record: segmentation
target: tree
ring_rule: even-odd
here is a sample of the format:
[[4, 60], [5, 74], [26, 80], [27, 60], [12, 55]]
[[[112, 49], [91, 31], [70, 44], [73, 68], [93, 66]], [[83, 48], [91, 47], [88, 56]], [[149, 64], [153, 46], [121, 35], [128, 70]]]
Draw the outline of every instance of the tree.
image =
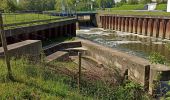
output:
[[115, 1], [113, 0], [96, 0], [96, 4], [97, 3], [99, 8], [109, 8], [113, 7], [114, 4], [115, 6]]
[[13, 12], [17, 10], [17, 8], [16, 4], [14, 0], [1, 0], [0, 3], [0, 9], [5, 11], [6, 12]]
[[55, 8], [55, 0], [20, 0], [19, 5], [19, 7], [23, 10], [36, 10], [40, 11], [49, 10], [54, 10]]
[[138, 0], [128, 0], [128, 4], [138, 4]]
[[144, 4], [151, 3], [153, 1], [151, 0], [141, 0], [140, 2]]

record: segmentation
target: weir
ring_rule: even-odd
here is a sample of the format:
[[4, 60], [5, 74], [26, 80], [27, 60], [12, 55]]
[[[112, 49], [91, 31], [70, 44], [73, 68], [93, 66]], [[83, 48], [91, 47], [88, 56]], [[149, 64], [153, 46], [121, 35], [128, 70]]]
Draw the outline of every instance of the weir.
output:
[[118, 15], [107, 14], [103, 15], [100, 15], [100, 17], [101, 27], [105, 29], [109, 29], [118, 31], [127, 32], [128, 32], [141, 35], [154, 37], [157, 38], [166, 39], [170, 39], [170, 18], [168, 17], [162, 17], [144, 16], [130, 16]]

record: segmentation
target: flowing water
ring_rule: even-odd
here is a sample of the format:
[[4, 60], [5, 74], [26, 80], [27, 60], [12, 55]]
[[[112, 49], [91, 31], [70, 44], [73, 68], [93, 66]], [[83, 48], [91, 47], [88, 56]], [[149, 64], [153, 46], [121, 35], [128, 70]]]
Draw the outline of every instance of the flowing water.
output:
[[138, 56], [143, 58], [148, 59], [149, 55], [153, 52], [157, 52], [159, 53], [166, 58], [167, 61], [170, 62], [170, 42], [169, 40], [164, 40], [153, 38], [146, 36], [138, 35], [133, 33], [117, 32], [113, 31], [105, 30], [101, 28], [83, 28], [85, 29], [77, 30], [77, 36], [81, 38], [87, 39], [102, 45], [125, 52], [129, 54]]

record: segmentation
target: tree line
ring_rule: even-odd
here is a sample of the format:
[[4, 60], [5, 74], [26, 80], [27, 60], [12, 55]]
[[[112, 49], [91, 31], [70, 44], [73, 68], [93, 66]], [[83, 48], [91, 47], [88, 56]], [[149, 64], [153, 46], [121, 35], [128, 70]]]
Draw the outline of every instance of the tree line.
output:
[[[11, 12], [23, 10], [32, 10], [41, 11], [54, 10], [61, 11], [63, 7], [62, 5], [64, 5], [65, 9], [68, 10], [78, 10], [83, 11], [92, 10], [91, 7], [92, 5], [94, 9], [95, 8], [108, 8], [113, 6], [114, 4], [114, 0], [0, 0], [0, 10], [2, 10], [6, 12]], [[18, 1], [20, 2], [17, 2]]]
[[[122, 0], [116, 4], [114, 0], [0, 0], [0, 10], [2, 10], [6, 12], [11, 12], [23, 10], [29, 10], [34, 11], [32, 10], [41, 11], [46, 11], [53, 10], [62, 11], [64, 4], [64, 9], [67, 11], [76, 11], [74, 10], [81, 11], [87, 11], [96, 9], [96, 8], [100, 9], [105, 8], [111, 8], [115, 6], [119, 6], [125, 4], [133, 4], [144, 3], [144, 4], [152, 2], [152, 0]], [[166, 2], [166, 0], [155, 0], [159, 3]], [[93, 6], [93, 9], [90, 7]], [[17, 2], [18, 1], [20, 2]]]

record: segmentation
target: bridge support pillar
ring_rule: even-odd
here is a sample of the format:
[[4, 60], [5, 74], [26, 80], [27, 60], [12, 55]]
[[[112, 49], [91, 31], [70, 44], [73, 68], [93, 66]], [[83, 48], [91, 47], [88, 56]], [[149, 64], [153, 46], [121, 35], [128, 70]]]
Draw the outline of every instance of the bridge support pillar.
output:
[[142, 23], [143, 23], [141, 18], [139, 18], [138, 21], [137, 30], [137, 34], [141, 35], [142, 33]]
[[170, 39], [170, 27], [169, 29], [170, 25], [170, 20], [168, 20], [166, 27], [166, 33], [165, 37], [166, 39]]
[[166, 30], [166, 23], [165, 19], [161, 19], [163, 20], [160, 20], [159, 24], [160, 23], [159, 33], [159, 37], [163, 39], [165, 38]]
[[154, 37], [158, 37], [159, 35], [159, 19], [155, 19], [154, 21], [153, 30], [153, 35]]
[[148, 30], [147, 28], [148, 33], [147, 36], [152, 36], [153, 34], [153, 19], [149, 19], [148, 22]]
[[133, 33], [137, 34], [137, 24], [138, 20], [139, 19], [135, 18], [133, 20]]
[[142, 29], [142, 33], [145, 37], [147, 34], [148, 22], [146, 18], [143, 19]]

